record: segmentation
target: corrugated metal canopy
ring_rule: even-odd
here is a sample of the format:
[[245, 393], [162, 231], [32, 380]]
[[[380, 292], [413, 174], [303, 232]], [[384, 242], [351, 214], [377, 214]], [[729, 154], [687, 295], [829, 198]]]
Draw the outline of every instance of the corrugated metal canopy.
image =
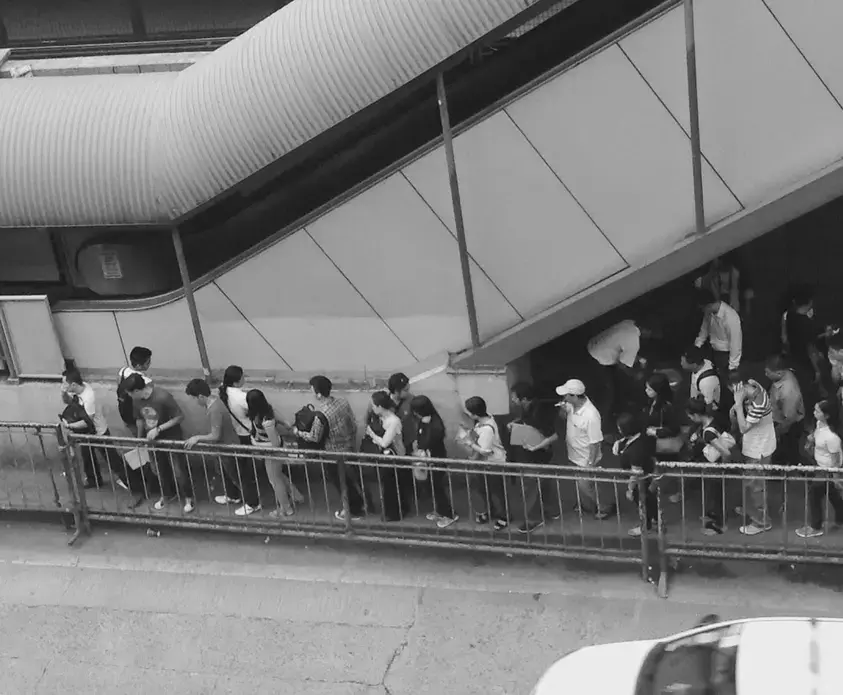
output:
[[0, 227], [19, 227], [156, 223], [181, 217], [321, 133], [417, 77], [519, 13], [538, 0], [296, 0], [200, 62], [177, 74], [105, 76], [0, 80]]

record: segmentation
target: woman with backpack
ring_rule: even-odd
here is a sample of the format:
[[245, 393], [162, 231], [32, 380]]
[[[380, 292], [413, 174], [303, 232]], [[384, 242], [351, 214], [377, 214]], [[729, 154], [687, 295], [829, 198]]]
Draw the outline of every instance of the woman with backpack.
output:
[[[703, 398], [695, 398], [689, 402], [687, 410], [688, 419], [696, 426], [689, 439], [689, 460], [711, 465], [728, 463], [732, 458], [732, 450], [737, 443], [730, 432], [729, 424], [715, 413], [710, 405], [706, 404]], [[703, 534], [708, 535], [723, 534], [726, 510], [726, 503], [724, 495], [724, 482], [717, 470], [707, 471], [703, 468], [703, 505], [704, 509], [703, 524]]]
[[[426, 458], [445, 459], [447, 455], [445, 444], [446, 431], [444, 423], [428, 396], [421, 395], [413, 398], [411, 402], [411, 410], [418, 424], [413, 442], [413, 455]], [[428, 521], [434, 521], [441, 530], [448, 527], [460, 519], [453, 510], [450, 492], [450, 474], [441, 469], [441, 464], [435, 464], [440, 470], [430, 470], [428, 477], [432, 491], [434, 511], [427, 515]]]
[[[495, 419], [488, 414], [485, 399], [475, 396], [466, 400], [464, 406], [465, 412], [475, 424], [471, 431], [461, 428], [457, 438], [458, 443], [468, 449], [472, 460], [482, 463], [493, 463], [498, 464], [506, 462], [506, 454]], [[480, 524], [489, 523], [491, 517], [495, 530], [504, 530], [509, 524], [509, 515], [506, 500], [505, 471], [504, 466], [483, 466], [484, 469], [495, 474], [480, 473], [469, 475], [470, 494], [475, 511], [475, 523]]]
[[[283, 442], [278, 431], [279, 424], [272, 407], [261, 390], [253, 389], [246, 392], [247, 414], [251, 427], [251, 446], [263, 447], [283, 448]], [[295, 504], [304, 502], [304, 496], [290, 481], [284, 471], [285, 461], [267, 457], [264, 461], [268, 479], [275, 493], [276, 509], [269, 514], [271, 518], [291, 517], [295, 512]]]
[[[377, 449], [376, 453], [387, 455], [405, 456], [406, 452], [402, 420], [396, 413], [396, 403], [387, 391], [377, 391], [371, 397], [371, 411], [380, 422], [367, 424], [366, 436]], [[384, 520], [389, 521], [401, 520], [411, 507], [414, 494], [414, 486], [412, 470], [405, 464], [401, 466], [377, 468], [380, 472], [380, 481]]]
[[237, 435], [241, 444], [247, 446], [251, 445], [251, 425], [249, 421], [246, 393], [243, 389], [245, 380], [243, 368], [232, 364], [225, 369], [222, 382], [219, 388], [219, 398], [228, 412]]

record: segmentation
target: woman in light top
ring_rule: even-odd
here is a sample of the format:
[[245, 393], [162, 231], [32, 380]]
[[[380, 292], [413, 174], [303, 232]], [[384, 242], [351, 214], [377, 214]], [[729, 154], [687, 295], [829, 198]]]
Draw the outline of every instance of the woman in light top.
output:
[[251, 425], [248, 415], [248, 410], [246, 398], [246, 393], [242, 388], [245, 381], [243, 368], [232, 364], [226, 368], [221, 386], [219, 388], [219, 398], [225, 406], [230, 416], [240, 443], [247, 446], [251, 444]]
[[[270, 448], [283, 448], [283, 442], [278, 431], [278, 423], [274, 411], [261, 390], [253, 389], [246, 393], [248, 419], [251, 424], [251, 445]], [[304, 501], [304, 496], [290, 481], [284, 471], [285, 461], [280, 459], [267, 457], [264, 461], [268, 479], [275, 493], [276, 509], [270, 513], [270, 517], [277, 518], [291, 516], [295, 513], [294, 505]]]
[[[379, 467], [383, 510], [383, 516], [386, 521], [394, 521], [402, 519], [412, 507], [412, 499], [414, 495], [414, 482], [411, 468], [405, 463], [400, 466], [390, 467]], [[372, 412], [380, 419], [384, 434], [379, 435], [371, 426], [367, 426], [366, 434], [379, 449], [382, 454], [402, 456], [406, 456], [402, 419], [395, 413], [396, 403], [387, 391], [379, 391], [372, 394], [371, 405]]]
[[837, 477], [843, 465], [843, 449], [838, 429], [839, 423], [838, 407], [835, 401], [830, 399], [818, 402], [813, 410], [816, 421], [816, 427], [813, 434], [809, 437], [809, 445], [813, 444], [813, 454], [815, 465], [825, 470], [818, 472], [817, 478], [810, 481], [808, 490], [810, 517], [810, 524], [797, 530], [797, 535], [803, 538], [811, 538], [823, 535], [823, 500], [827, 499], [829, 504], [834, 508], [835, 524], [843, 524], [843, 500], [839, 486], [840, 479]]
[[[488, 414], [486, 401], [480, 397], [473, 397], [466, 400], [464, 406], [465, 412], [475, 424], [470, 432], [462, 429], [458, 435], [458, 442], [468, 449], [473, 460], [493, 464], [506, 462], [506, 453], [501, 440], [497, 424], [493, 417]], [[509, 515], [507, 510], [504, 471], [502, 466], [489, 465], [485, 469], [495, 474], [476, 474], [469, 476], [469, 482], [476, 524], [486, 524], [492, 519], [495, 530], [505, 529], [509, 523]]]

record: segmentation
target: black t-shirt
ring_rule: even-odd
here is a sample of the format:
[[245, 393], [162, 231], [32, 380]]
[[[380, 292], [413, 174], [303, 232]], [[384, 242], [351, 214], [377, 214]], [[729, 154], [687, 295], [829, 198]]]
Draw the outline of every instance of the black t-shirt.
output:
[[818, 348], [818, 336], [820, 332], [814, 319], [805, 314], [799, 313], [792, 309], [788, 311], [785, 325], [789, 344], [791, 358], [797, 364], [807, 367], [811, 366], [809, 350], [811, 346]]
[[556, 408], [549, 404], [539, 401], [535, 401], [522, 411], [521, 416], [517, 421], [522, 423], [537, 430], [547, 438], [558, 432], [557, 428], [559, 418]]
[[621, 468], [625, 470], [630, 470], [636, 468], [642, 469], [645, 475], [650, 475], [654, 472], [655, 464], [655, 460], [652, 442], [646, 437], [642, 435], [631, 441], [623, 440], [619, 443], [619, 456]]
[[444, 424], [438, 416], [432, 417], [430, 422], [426, 423], [422, 421], [419, 422], [416, 434], [416, 442], [419, 450], [425, 450], [430, 452], [430, 456], [434, 458], [447, 458], [445, 443], [446, 434]]

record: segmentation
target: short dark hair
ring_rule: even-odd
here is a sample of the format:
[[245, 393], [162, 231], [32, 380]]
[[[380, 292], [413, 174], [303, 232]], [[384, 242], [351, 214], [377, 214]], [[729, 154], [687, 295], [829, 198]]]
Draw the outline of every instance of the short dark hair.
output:
[[142, 366], [151, 360], [152, 354], [151, 350], [142, 346], [137, 346], [132, 348], [129, 354], [129, 358], [131, 366], [136, 367]]
[[419, 417], [430, 417], [439, 416], [431, 400], [426, 395], [417, 395], [411, 400], [410, 407], [412, 412]]
[[409, 386], [409, 379], [405, 373], [395, 373], [390, 376], [387, 383], [388, 392], [391, 394], [396, 394]]
[[699, 288], [696, 293], [696, 298], [697, 306], [704, 307], [719, 301], [721, 300], [714, 294], [714, 292], [707, 288]]
[[67, 383], [71, 384], [83, 385], [84, 382], [80, 371], [76, 368], [70, 368], [65, 370], [62, 374]]
[[639, 434], [643, 431], [643, 419], [634, 413], [630, 412], [622, 412], [617, 419], [617, 424], [619, 432], [625, 437], [627, 437]]
[[330, 396], [332, 389], [332, 382], [325, 375], [316, 375], [310, 379], [309, 384], [318, 395], [325, 397]]
[[535, 389], [533, 385], [526, 382], [517, 382], [510, 389], [511, 393], [514, 394], [517, 399], [522, 400], [534, 400], [536, 397]]
[[127, 394], [144, 390], [148, 385], [145, 378], [140, 373], [134, 373], [126, 377], [126, 378], [123, 382], [123, 388]]
[[769, 356], [765, 362], [765, 368], [774, 372], [781, 372], [786, 370], [789, 368], [789, 364], [786, 358], [781, 353]]
[[389, 410], [395, 410], [395, 404], [390, 395], [387, 391], [381, 390], [373, 393], [371, 398], [373, 405]]
[[208, 397], [211, 395], [211, 390], [209, 385], [204, 379], [198, 378], [193, 378], [187, 385], [185, 391], [186, 395], [193, 397], [203, 396]]
[[477, 417], [488, 417], [487, 405], [484, 399], [478, 396], [467, 398], [464, 405], [467, 412]]
[[684, 353], [684, 357], [689, 364], [702, 365], [706, 358], [702, 348], [694, 345], [686, 349]]

